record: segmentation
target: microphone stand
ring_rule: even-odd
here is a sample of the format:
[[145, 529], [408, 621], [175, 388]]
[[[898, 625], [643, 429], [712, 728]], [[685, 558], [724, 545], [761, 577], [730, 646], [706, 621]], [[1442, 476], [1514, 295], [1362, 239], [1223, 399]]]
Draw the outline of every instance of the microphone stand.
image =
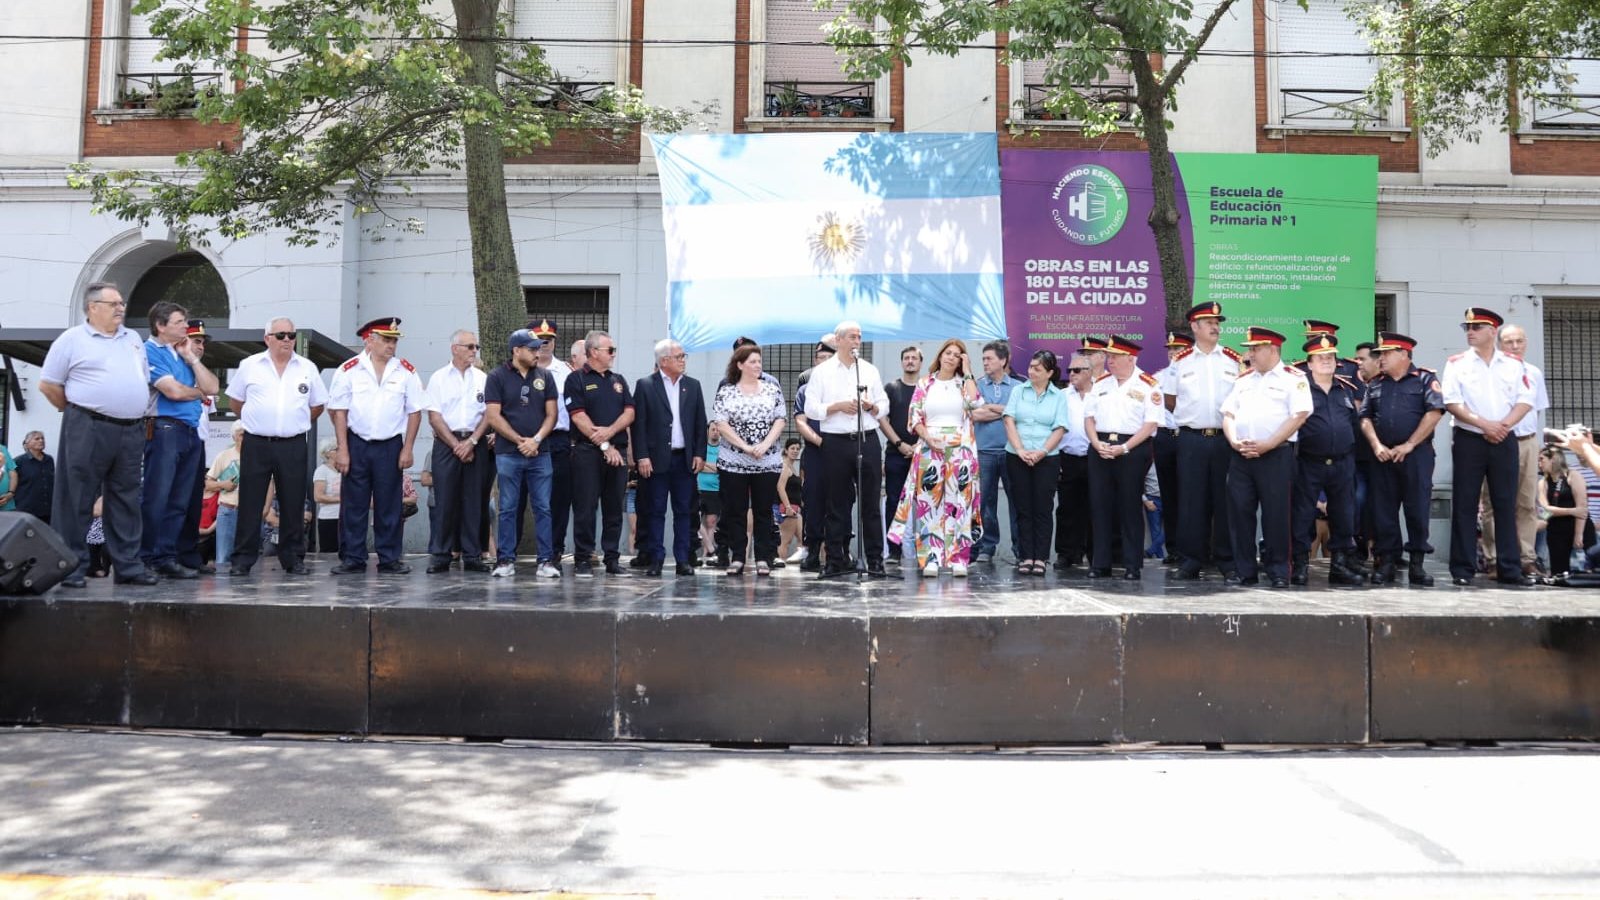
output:
[[900, 579], [887, 573], [872, 573], [867, 568], [865, 554], [865, 542], [866, 536], [865, 517], [864, 450], [865, 431], [864, 422], [864, 400], [868, 387], [861, 383], [860, 352], [858, 348], [852, 351], [857, 406], [856, 413], [856, 510], [857, 514], [855, 568], [853, 573], [842, 571], [830, 574], [825, 572], [822, 577], [826, 578], [854, 574], [858, 583], [871, 579]]

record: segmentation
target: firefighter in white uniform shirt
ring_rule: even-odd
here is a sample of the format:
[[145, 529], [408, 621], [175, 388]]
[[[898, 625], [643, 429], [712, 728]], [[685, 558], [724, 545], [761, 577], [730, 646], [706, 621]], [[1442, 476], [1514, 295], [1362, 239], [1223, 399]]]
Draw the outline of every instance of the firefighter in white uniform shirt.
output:
[[431, 460], [434, 498], [430, 527], [428, 574], [449, 571], [453, 552], [460, 552], [463, 570], [486, 572], [492, 568], [482, 561], [487, 501], [495, 471], [490, 445], [483, 440], [488, 428], [484, 418], [486, 373], [475, 365], [479, 355], [479, 344], [473, 332], [458, 329], [451, 337], [451, 361], [431, 375], [426, 389], [428, 422], [434, 438]]
[[1090, 508], [1098, 518], [1093, 529], [1093, 551], [1089, 575], [1093, 578], [1111, 576], [1113, 535], [1120, 535], [1125, 580], [1140, 579], [1144, 544], [1143, 485], [1153, 459], [1153, 435], [1166, 416], [1159, 381], [1138, 368], [1136, 358], [1143, 348], [1127, 338], [1112, 335], [1106, 346], [1108, 372], [1095, 382], [1085, 402], [1085, 434], [1090, 438], [1089, 471]]

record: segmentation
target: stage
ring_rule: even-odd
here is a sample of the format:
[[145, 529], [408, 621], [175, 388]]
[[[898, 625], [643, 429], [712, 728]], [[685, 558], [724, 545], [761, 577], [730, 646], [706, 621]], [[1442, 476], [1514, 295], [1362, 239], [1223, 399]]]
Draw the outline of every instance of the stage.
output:
[[1313, 567], [1313, 587], [1280, 590], [1168, 581], [1161, 566], [1148, 567], [1140, 583], [1051, 575], [1036, 579], [978, 567], [968, 579], [821, 582], [791, 566], [767, 578], [730, 578], [706, 568], [693, 577], [572, 579], [535, 581], [529, 564], [511, 581], [470, 572], [425, 576], [421, 557], [411, 575], [332, 578], [318, 558], [309, 577], [286, 576], [267, 561], [249, 578], [212, 577], [137, 588], [91, 579], [89, 589], [0, 599], [0, 722], [8, 723], [565, 740], [839, 745], [1092, 743], [1323, 744], [1600, 738], [1600, 621], [1594, 589], [1449, 587], [1440, 569], [1436, 588], [1327, 588], [1324, 564]]

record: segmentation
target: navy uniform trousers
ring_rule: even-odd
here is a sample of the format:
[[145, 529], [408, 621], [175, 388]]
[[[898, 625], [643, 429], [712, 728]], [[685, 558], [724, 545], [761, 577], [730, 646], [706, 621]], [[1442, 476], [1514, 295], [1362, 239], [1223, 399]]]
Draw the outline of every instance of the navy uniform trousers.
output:
[[1434, 552], [1429, 540], [1429, 513], [1435, 457], [1433, 445], [1430, 439], [1421, 444], [1400, 463], [1387, 463], [1374, 460], [1370, 465], [1370, 503], [1375, 537], [1374, 554], [1396, 562], [1402, 550], [1400, 515], [1403, 507], [1406, 526], [1406, 538], [1403, 549], [1408, 552], [1425, 554]]
[[1294, 476], [1296, 444], [1287, 442], [1261, 456], [1249, 460], [1234, 451], [1227, 480], [1234, 569], [1239, 578], [1247, 580], [1258, 576], [1256, 537], [1257, 509], [1260, 513], [1262, 555], [1259, 568], [1270, 578], [1287, 579], [1291, 534], [1290, 527], [1291, 487]]
[[1168, 556], [1182, 558], [1176, 537], [1180, 528], [1180, 518], [1181, 498], [1179, 484], [1179, 437], [1176, 429], [1162, 427], [1157, 429], [1154, 438], [1154, 460], [1162, 503], [1161, 516], [1164, 533], [1168, 536]]
[[[1107, 460], [1092, 450], [1088, 456], [1088, 481], [1090, 509], [1094, 511], [1098, 520], [1093, 530], [1091, 569], [1106, 570], [1113, 566], [1114, 543], [1120, 543], [1123, 566], [1130, 572], [1142, 571], [1145, 522], [1142, 500], [1145, 478], [1152, 461], [1149, 447], [1139, 447], [1122, 456]], [[1099, 440], [1106, 441], [1106, 433], [1100, 433]], [[1126, 441], [1120, 440], [1107, 442], [1120, 445]]]
[[[402, 492], [402, 473], [399, 467], [399, 457], [403, 442], [400, 434], [384, 440], [368, 441], [351, 432], [348, 437], [349, 469], [342, 479], [340, 493], [340, 516], [341, 560], [346, 566], [365, 568], [368, 554], [367, 531], [370, 517], [379, 564], [386, 565], [400, 561], [403, 535]], [[280, 521], [286, 521], [285, 513], [280, 511]]]
[[1302, 453], [1297, 457], [1291, 516], [1293, 531], [1293, 551], [1296, 559], [1308, 555], [1314, 539], [1317, 515], [1316, 504], [1320, 494], [1326, 496], [1329, 529], [1328, 549], [1336, 553], [1345, 553], [1354, 549], [1355, 495], [1354, 487], [1355, 469], [1353, 456], [1348, 453], [1336, 457], [1318, 456]]
[[[620, 556], [619, 546], [624, 516], [624, 506], [628, 469], [624, 465], [612, 466], [606, 462], [603, 452], [591, 441], [585, 440], [572, 447], [571, 461], [575, 562], [593, 562], [598, 507], [601, 531], [599, 544], [605, 563], [616, 563]], [[626, 447], [617, 449], [626, 459]]]
[[1177, 546], [1183, 557], [1184, 571], [1197, 572], [1210, 560], [1225, 575], [1234, 572], [1234, 549], [1230, 538], [1228, 477], [1232, 461], [1236, 456], [1220, 428], [1201, 430], [1181, 427], [1178, 439], [1178, 498], [1185, 515], [1179, 521]]
[[1455, 427], [1452, 436], [1452, 520], [1449, 564], [1452, 577], [1472, 577], [1476, 571], [1479, 503], [1483, 481], [1487, 477], [1494, 516], [1497, 577], [1503, 581], [1521, 578], [1520, 552], [1515, 517], [1515, 509], [1519, 470], [1518, 442], [1514, 434], [1497, 444], [1492, 444], [1482, 434]]

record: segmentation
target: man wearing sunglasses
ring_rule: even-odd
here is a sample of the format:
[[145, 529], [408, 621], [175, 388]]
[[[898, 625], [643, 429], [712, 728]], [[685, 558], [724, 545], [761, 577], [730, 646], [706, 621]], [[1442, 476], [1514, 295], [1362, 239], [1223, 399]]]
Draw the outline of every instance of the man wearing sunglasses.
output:
[[619, 549], [628, 469], [624, 453], [628, 448], [629, 429], [635, 418], [634, 401], [625, 378], [612, 370], [617, 348], [610, 335], [602, 331], [590, 331], [584, 340], [587, 358], [585, 365], [568, 378], [564, 392], [572, 428], [583, 437], [574, 441], [572, 464], [575, 555], [574, 577], [592, 578], [597, 503], [603, 513], [601, 545], [606, 573], [615, 577], [629, 574], [621, 565]]
[[234, 577], [247, 576], [261, 553], [261, 525], [269, 482], [275, 483], [280, 512], [279, 561], [283, 571], [297, 575], [309, 574], [304, 562], [304, 525], [310, 453], [307, 443], [309, 430], [328, 402], [326, 389], [315, 363], [295, 352], [297, 333], [291, 319], [279, 317], [267, 322], [265, 337], [266, 350], [243, 359], [226, 390], [244, 428], [239, 460], [238, 514], [229, 572]]
[[474, 333], [460, 329], [451, 336], [451, 361], [431, 375], [427, 387], [427, 416], [434, 439], [431, 460], [434, 496], [433, 513], [430, 527], [428, 575], [448, 571], [452, 564], [452, 554], [459, 551], [464, 571], [490, 571], [482, 559], [487, 502], [494, 466], [489, 449], [479, 445], [489, 427], [484, 415], [486, 374], [474, 365], [480, 348]]

